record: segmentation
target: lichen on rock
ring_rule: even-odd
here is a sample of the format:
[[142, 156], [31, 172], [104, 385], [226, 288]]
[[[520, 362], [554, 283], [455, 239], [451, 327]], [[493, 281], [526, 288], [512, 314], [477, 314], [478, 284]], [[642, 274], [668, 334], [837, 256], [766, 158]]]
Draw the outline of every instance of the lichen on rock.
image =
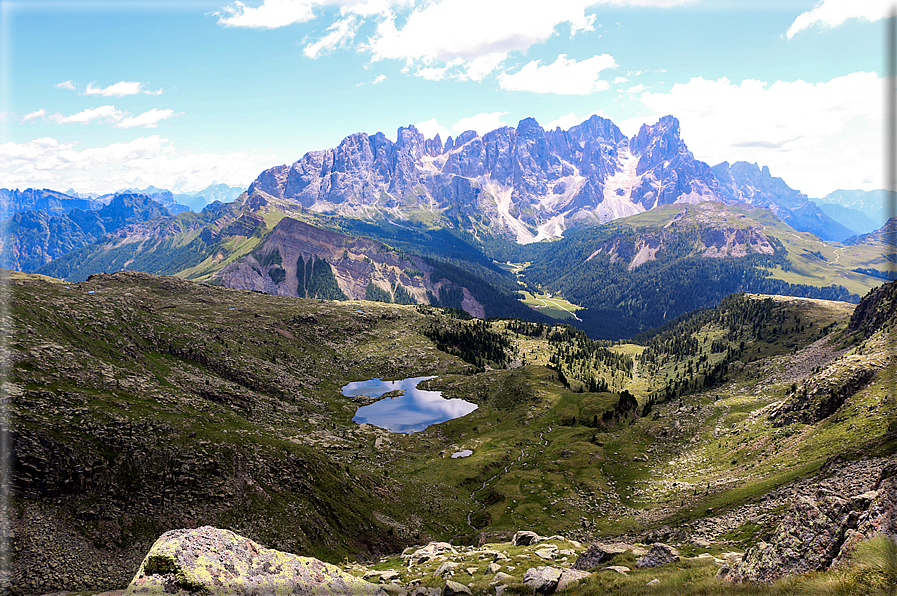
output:
[[380, 588], [344, 572], [335, 566], [310, 557], [303, 557], [263, 547], [249, 539], [227, 530], [205, 526], [195, 529], [180, 529], [166, 532], [154, 544], [125, 592], [125, 596], [152, 594], [180, 595], [227, 596], [244, 594], [263, 595], [386, 595]]

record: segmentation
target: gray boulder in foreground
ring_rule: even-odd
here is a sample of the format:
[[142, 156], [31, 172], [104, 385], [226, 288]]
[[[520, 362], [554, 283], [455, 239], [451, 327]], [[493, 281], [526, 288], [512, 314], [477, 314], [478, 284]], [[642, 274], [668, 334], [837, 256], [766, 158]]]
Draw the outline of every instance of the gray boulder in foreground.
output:
[[636, 560], [636, 566], [642, 568], [647, 568], [654, 567], [670, 563], [679, 560], [679, 553], [675, 548], [663, 543], [655, 543], [650, 546], [648, 553]]
[[523, 578], [523, 583], [537, 593], [546, 594], [552, 594], [556, 589], [559, 581], [563, 572], [562, 570], [554, 567], [544, 566], [531, 568], [526, 571]]
[[288, 594], [293, 595], [368, 595], [387, 596], [379, 587], [344, 572], [335, 566], [310, 557], [303, 557], [263, 547], [252, 541], [227, 530], [204, 526], [196, 529], [180, 529], [167, 532], [157, 540], [143, 561], [135, 577], [125, 591], [125, 596], [138, 595], [194, 595], [200, 593], [208, 596], [261, 595]]

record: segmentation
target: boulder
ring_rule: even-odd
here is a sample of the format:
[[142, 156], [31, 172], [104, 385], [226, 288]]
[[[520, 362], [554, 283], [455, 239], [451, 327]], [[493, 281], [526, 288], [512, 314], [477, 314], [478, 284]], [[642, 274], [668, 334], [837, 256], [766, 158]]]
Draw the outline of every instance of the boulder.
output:
[[500, 571], [495, 574], [492, 582], [490, 582], [490, 586], [491, 585], [512, 583], [517, 580], [509, 574]]
[[452, 545], [446, 542], [431, 542], [424, 546], [408, 554], [403, 554], [402, 557], [406, 560], [408, 565], [419, 564], [426, 562], [438, 556], [446, 553], [457, 554], [457, 552]]
[[441, 564], [434, 572], [434, 577], [443, 577], [448, 573], [452, 571], [460, 565], [454, 562], [447, 561]]
[[614, 558], [616, 556], [624, 553], [629, 549], [629, 545], [619, 544], [613, 544], [595, 543], [579, 556], [572, 567], [577, 570], [588, 570], [599, 566]]
[[483, 573], [490, 575], [494, 575], [500, 571], [501, 567], [502, 566], [492, 561], [487, 567]]
[[164, 533], [153, 545], [125, 592], [126, 596], [148, 594], [184, 596], [198, 593], [226, 596], [238, 593], [257, 594], [280, 592], [298, 595], [324, 594], [333, 595], [386, 595], [379, 587], [342, 571], [338, 567], [312, 558], [299, 556], [265, 548], [252, 541], [227, 530], [204, 526], [196, 529], [179, 529]]
[[563, 570], [555, 567], [542, 566], [531, 568], [526, 571], [523, 578], [523, 583], [537, 593], [546, 594], [550, 594], [555, 591], [562, 574]]
[[556, 587], [556, 591], [563, 591], [571, 585], [587, 578], [592, 575], [591, 573], [577, 570], [568, 569], [563, 571]]
[[455, 596], [463, 594], [471, 595], [472, 593], [469, 587], [463, 584], [449, 580], [448, 580], [442, 591], [442, 596]]
[[530, 531], [517, 531], [512, 538], [512, 544], [515, 546], [526, 546], [538, 543], [543, 539], [537, 533]]
[[636, 566], [642, 568], [648, 568], [666, 564], [679, 560], [679, 554], [676, 549], [663, 543], [653, 543], [650, 547], [647, 553], [636, 561]]
[[610, 571], [624, 575], [628, 575], [631, 570], [629, 567], [617, 565], [612, 566], [607, 566], [602, 569], [602, 571]]

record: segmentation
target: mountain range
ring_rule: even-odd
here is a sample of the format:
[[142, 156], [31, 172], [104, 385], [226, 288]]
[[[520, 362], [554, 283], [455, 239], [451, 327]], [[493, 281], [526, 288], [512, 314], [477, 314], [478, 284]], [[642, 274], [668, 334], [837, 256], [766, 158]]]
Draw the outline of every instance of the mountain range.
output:
[[[10, 209], [20, 209], [8, 221], [4, 251], [7, 267], [77, 281], [99, 272], [132, 269], [284, 295], [344, 299], [371, 298], [463, 308], [475, 316], [509, 316], [545, 320], [520, 302], [519, 290], [560, 295], [587, 309], [576, 316], [576, 323], [596, 337], [619, 338], [646, 330], [739, 290], [852, 300], [884, 280], [883, 235], [862, 236], [828, 217], [812, 200], [756, 164], [724, 162], [712, 167], [696, 159], [679, 136], [679, 122], [669, 115], [628, 138], [609, 120], [595, 116], [571, 129], [546, 131], [532, 118], [481, 135], [469, 130], [455, 137], [427, 139], [413, 126], [399, 128], [395, 143], [381, 133], [349, 135], [335, 148], [307, 153], [295, 163], [265, 170], [236, 201], [209, 203], [198, 213], [182, 209], [173, 193], [150, 187], [143, 193], [83, 198], [47, 191], [11, 191]], [[822, 241], [852, 237], [849, 251]], [[205, 189], [225, 198], [236, 189], [220, 186]], [[516, 276], [502, 263], [520, 263]]]
[[435, 219], [470, 231], [476, 236], [498, 235], [523, 243], [560, 237], [568, 226], [606, 222], [668, 204], [716, 201], [732, 204], [741, 202], [769, 208], [797, 230], [811, 232], [825, 240], [843, 240], [855, 233], [829, 217], [805, 196], [755, 164], [722, 162], [713, 168], [695, 158], [681, 138], [678, 119], [668, 115], [653, 125], [644, 125], [634, 137], [628, 139], [613, 122], [597, 115], [571, 129], [546, 131], [532, 118], [523, 119], [516, 128], [502, 127], [481, 136], [470, 130], [442, 143], [439, 137], [427, 140], [414, 126], [398, 128], [396, 143], [381, 133], [349, 135], [336, 148], [310, 152], [291, 165], [276, 166], [262, 173], [248, 188], [268, 196], [288, 200], [309, 210], [365, 218], [377, 217], [404, 220]]

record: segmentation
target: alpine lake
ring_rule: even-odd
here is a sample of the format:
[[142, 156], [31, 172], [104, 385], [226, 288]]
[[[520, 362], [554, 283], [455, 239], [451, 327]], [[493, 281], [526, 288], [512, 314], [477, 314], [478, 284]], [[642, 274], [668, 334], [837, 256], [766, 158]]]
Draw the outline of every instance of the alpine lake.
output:
[[352, 420], [359, 424], [366, 423], [398, 433], [412, 433], [421, 431], [432, 425], [463, 416], [475, 410], [478, 406], [460, 399], [444, 399], [439, 391], [424, 390], [417, 387], [420, 383], [436, 377], [430, 376], [423, 376], [391, 381], [383, 381], [378, 378], [350, 383], [341, 388], [342, 395], [349, 397], [365, 396], [370, 397], [378, 397], [388, 393], [397, 393], [370, 404], [359, 407]]

